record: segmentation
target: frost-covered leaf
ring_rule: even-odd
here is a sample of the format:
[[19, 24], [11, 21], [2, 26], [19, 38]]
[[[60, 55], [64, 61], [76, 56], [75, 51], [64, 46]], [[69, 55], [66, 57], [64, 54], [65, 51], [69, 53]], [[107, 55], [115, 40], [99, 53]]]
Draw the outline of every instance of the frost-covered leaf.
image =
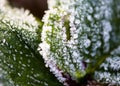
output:
[[61, 83], [59, 83], [51, 72], [49, 72], [49, 69], [45, 67], [44, 61], [43, 60], [41, 56], [37, 51], [38, 43], [40, 43], [40, 41], [36, 32], [39, 28], [39, 26], [38, 24], [32, 15], [30, 15], [28, 11], [13, 9], [6, 4], [5, 0], [0, 0], [0, 70], [0, 77], [3, 81], [5, 77], [6, 79], [9, 83], [9, 85], [3, 85], [6, 86], [10, 86], [10, 84], [12, 84], [11, 86], [61, 86]]
[[109, 84], [114, 85], [116, 84], [118, 86], [120, 85], [120, 46], [117, 45], [120, 45], [120, 2], [119, 0], [115, 0], [117, 1], [113, 1], [115, 2], [111, 4], [113, 5], [111, 5], [113, 9], [113, 13], [112, 15], [113, 19], [111, 21], [112, 28], [113, 28], [111, 33], [109, 34], [111, 35], [110, 38], [110, 43], [111, 47], [110, 50], [111, 50], [110, 54], [106, 59], [100, 66], [99, 70], [95, 72], [95, 76], [94, 76], [96, 80], [98, 80], [100, 82]]
[[116, 84], [117, 85], [118, 84], [119, 86], [120, 82], [120, 71], [119, 73], [120, 69], [120, 45], [118, 48], [112, 51], [110, 56], [102, 63], [98, 71], [95, 72], [95, 76], [94, 76], [96, 80], [100, 81], [99, 82], [111, 84]]
[[[120, 8], [119, 0], [113, 1], [115, 0], [53, 0], [49, 0], [48, 2], [49, 6], [49, 10], [46, 13], [43, 19], [44, 23], [41, 40], [42, 38], [42, 43], [40, 43], [40, 49], [43, 49], [39, 52], [43, 55], [43, 57], [46, 63], [59, 79], [62, 83], [65, 80], [63, 76], [60, 75], [63, 73], [69, 73], [72, 77], [73, 79], [77, 80], [82, 77], [89, 73], [94, 73], [97, 68], [99, 68], [100, 64], [109, 56], [111, 51], [117, 47], [120, 43], [120, 26], [119, 24], [120, 16], [119, 12]], [[58, 69], [62, 70], [62, 73], [58, 71]]]

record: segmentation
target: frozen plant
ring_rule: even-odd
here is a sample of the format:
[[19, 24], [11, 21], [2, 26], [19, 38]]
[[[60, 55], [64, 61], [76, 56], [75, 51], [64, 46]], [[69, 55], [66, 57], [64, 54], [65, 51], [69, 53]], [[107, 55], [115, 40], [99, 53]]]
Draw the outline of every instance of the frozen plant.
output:
[[[49, 69], [45, 67], [45, 65], [41, 56], [38, 52], [37, 50], [39, 42], [40, 42], [39, 35], [38, 33], [40, 28], [38, 27], [41, 27], [33, 16], [26, 10], [14, 8], [14, 9], [7, 4], [6, 0], [0, 0], [0, 70], [1, 68], [0, 73], [1, 77], [0, 78], [0, 82], [3, 82], [3, 86], [49, 86], [62, 86], [61, 83], [60, 84], [53, 75], [53, 74], [49, 72]], [[53, 83], [52, 84], [52, 79], [55, 82]], [[5, 82], [7, 83], [4, 83]]]
[[108, 86], [112, 85], [119, 86], [120, 84], [120, 24], [120, 0], [48, 0], [49, 10], [45, 14], [41, 22], [40, 20], [36, 20], [27, 10], [14, 8], [10, 7], [6, 0], [0, 0], [0, 82], [3, 81], [5, 86], [64, 86], [104, 86]]
[[[118, 0], [114, 1], [114, 0], [65, 0], [49, 0], [48, 2], [49, 6], [49, 10], [48, 10], [43, 18], [44, 26], [43, 24], [43, 29], [41, 34], [42, 36], [41, 37], [42, 43], [40, 43], [39, 48], [40, 52], [45, 60], [46, 66], [49, 66], [51, 71], [55, 74], [58, 79], [66, 85], [66, 79], [63, 74], [61, 77], [60, 73], [62, 74], [66, 73], [70, 74], [71, 78], [77, 82], [79, 83], [81, 79], [89, 75], [93, 76], [97, 78], [96, 80], [101, 81], [104, 83], [108, 83], [120, 84], [119, 73], [120, 64], [119, 66], [120, 59], [119, 61], [120, 57], [115, 55], [117, 54], [112, 55], [113, 50], [119, 47], [120, 43], [120, 27], [119, 23], [120, 19], [120, 1]], [[106, 69], [104, 68], [109, 69], [104, 71], [103, 73], [102, 68]], [[55, 72], [59, 70], [61, 71], [59, 72]], [[102, 71], [97, 71], [97, 70], [101, 70]], [[113, 72], [113, 74], [110, 73]], [[105, 65], [104, 63], [105, 60]]]

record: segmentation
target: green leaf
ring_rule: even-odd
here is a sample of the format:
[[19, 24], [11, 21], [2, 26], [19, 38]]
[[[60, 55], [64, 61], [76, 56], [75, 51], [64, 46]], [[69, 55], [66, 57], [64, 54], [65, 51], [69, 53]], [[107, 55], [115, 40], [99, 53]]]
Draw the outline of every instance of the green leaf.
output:
[[[49, 10], [46, 13], [43, 19], [44, 24], [43, 26], [42, 35], [41, 40], [42, 38], [42, 43], [40, 43], [40, 47], [43, 49], [39, 52], [43, 55], [44, 60], [45, 60], [47, 65], [50, 67], [53, 72], [55, 72], [53, 69], [56, 64], [58, 68], [64, 73], [69, 73], [72, 77], [72, 79], [74, 79], [79, 82], [78, 80], [85, 77], [88, 74], [92, 74], [92, 76], [95, 72], [106, 59], [110, 54], [110, 52], [120, 45], [120, 27], [119, 23], [120, 17], [119, 15], [120, 11], [119, 5], [120, 5], [118, 2], [120, 2], [119, 0], [114, 1], [112, 0], [66, 0], [68, 1], [62, 0], [58, 0], [54, 1], [50, 0], [48, 2], [49, 6]], [[51, 61], [54, 64], [50, 64]]]
[[96, 71], [95, 70], [95, 75], [94, 76], [96, 80], [103, 83], [112, 84], [119, 85], [120, 83], [120, 71], [119, 73], [120, 69], [120, 45], [119, 47], [112, 51], [111, 53], [104, 62], [101, 63], [103, 64], [101, 64], [99, 69]]
[[[49, 69], [45, 67], [45, 65], [41, 55], [37, 52], [38, 43], [40, 43], [40, 39], [37, 37], [40, 35], [35, 32], [39, 30], [37, 29], [41, 29], [36, 21], [32, 15], [29, 15], [29, 12], [27, 11], [15, 9], [13, 9], [5, 4], [6, 3], [3, 3], [6, 0], [1, 0], [0, 3], [2, 3], [2, 6], [0, 8], [0, 67], [2, 70], [1, 74], [8, 80], [8, 82], [12, 84], [12, 86], [62, 86], [62, 85], [55, 77], [50, 71], [49, 73]], [[8, 84], [7, 86], [9, 86]]]

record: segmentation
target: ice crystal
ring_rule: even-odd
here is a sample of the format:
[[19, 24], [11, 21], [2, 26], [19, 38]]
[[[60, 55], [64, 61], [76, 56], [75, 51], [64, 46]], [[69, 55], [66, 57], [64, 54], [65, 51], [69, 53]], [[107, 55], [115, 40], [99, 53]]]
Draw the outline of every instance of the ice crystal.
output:
[[[116, 45], [118, 45], [119, 42], [120, 44], [119, 36], [120, 38], [120, 28], [116, 28], [114, 21], [113, 23], [114, 18], [119, 19], [119, 18], [114, 16], [114, 12], [113, 3], [117, 3], [112, 0], [63, 0], [59, 0], [53, 1], [55, 0], [49, 0], [48, 2], [49, 6], [49, 10], [46, 13], [43, 19], [44, 24], [41, 38], [42, 42], [39, 47], [40, 48], [40, 52], [43, 56], [44, 59], [46, 63], [56, 75], [56, 77], [58, 73], [56, 73], [57, 69], [53, 69], [55, 65], [56, 66], [64, 72], [65, 72], [69, 73], [72, 77], [73, 79], [77, 79], [83, 77], [94, 67], [98, 60], [102, 59], [102, 55], [104, 58], [104, 54], [106, 54], [110, 52], [113, 48], [112, 44], [116, 43], [116, 39], [118, 41]], [[119, 31], [117, 35], [116, 36], [116, 31]], [[54, 4], [51, 3], [55, 2], [54, 3]]]
[[[22, 9], [20, 10], [16, 8], [11, 8], [6, 2], [6, 0], [0, 0], [0, 68], [4, 71], [3, 74], [0, 70], [0, 74], [4, 75], [7, 80], [8, 78], [8, 81], [12, 80], [12, 86], [49, 86], [47, 85], [54, 86], [61, 86], [61, 85], [49, 71], [45, 66], [45, 65], [41, 56], [38, 52], [37, 50], [38, 44], [40, 41], [38, 38], [39, 35], [36, 32], [39, 28], [37, 21], [35, 19], [29, 12]], [[55, 83], [51, 83], [51, 80], [55, 81], [53, 82]], [[10, 84], [9, 85], [5, 85], [5, 86], [9, 86]]]
[[111, 52], [111, 54], [101, 65], [99, 71], [97, 71], [95, 72], [95, 76], [96, 80], [101, 81], [99, 82], [104, 82], [104, 84], [106, 80], [107, 83], [116, 84], [120, 84], [120, 72], [119, 74], [120, 68], [120, 55], [119, 50], [120, 52], [120, 45], [118, 48]]

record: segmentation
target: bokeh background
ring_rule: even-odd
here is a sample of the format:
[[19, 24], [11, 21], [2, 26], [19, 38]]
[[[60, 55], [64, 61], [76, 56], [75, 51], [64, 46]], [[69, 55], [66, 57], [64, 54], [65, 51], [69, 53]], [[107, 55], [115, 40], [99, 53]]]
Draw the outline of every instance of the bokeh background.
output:
[[44, 11], [48, 9], [47, 2], [47, 0], [8, 0], [11, 6], [20, 8], [24, 8], [30, 10], [31, 13], [35, 16], [41, 19], [44, 14]]

